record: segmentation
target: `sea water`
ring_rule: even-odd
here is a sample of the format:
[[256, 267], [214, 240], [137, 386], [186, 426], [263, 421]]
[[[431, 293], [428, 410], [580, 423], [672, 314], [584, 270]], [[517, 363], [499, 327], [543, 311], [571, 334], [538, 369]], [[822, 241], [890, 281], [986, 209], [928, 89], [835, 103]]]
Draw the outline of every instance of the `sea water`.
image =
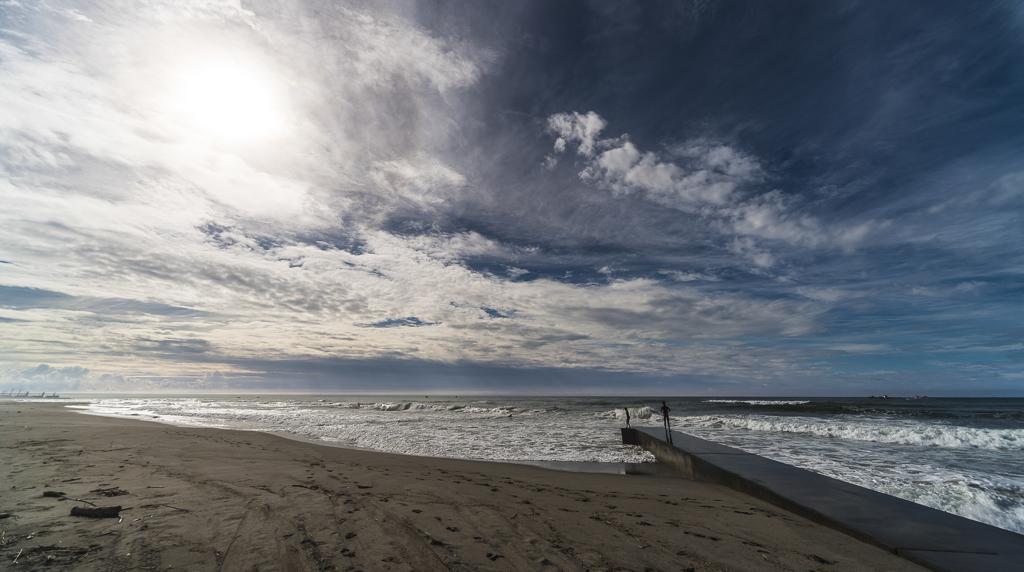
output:
[[[1024, 399], [675, 398], [669, 400], [673, 429], [816, 472], [854, 484], [1016, 532], [1024, 534]], [[90, 413], [148, 419], [182, 425], [276, 432], [336, 445], [403, 454], [484, 460], [636, 463], [653, 462], [652, 455], [635, 447], [622, 445], [619, 432], [627, 406], [635, 426], [661, 426], [660, 402], [647, 398], [506, 397], [274, 396], [137, 397], [93, 398], [74, 406]]]

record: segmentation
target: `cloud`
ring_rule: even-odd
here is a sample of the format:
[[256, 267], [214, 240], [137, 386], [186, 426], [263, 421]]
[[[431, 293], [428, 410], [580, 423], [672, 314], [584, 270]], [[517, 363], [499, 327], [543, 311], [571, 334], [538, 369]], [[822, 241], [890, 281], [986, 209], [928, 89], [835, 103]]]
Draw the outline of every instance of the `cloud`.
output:
[[953, 291], [960, 293], [964, 293], [973, 292], [987, 285], [988, 283], [984, 281], [969, 281], [965, 282], [962, 282], [953, 287]]
[[468, 86], [477, 81], [486, 65], [493, 61], [495, 54], [486, 50], [475, 51], [471, 47], [456, 40], [432, 37], [405, 22], [338, 7], [339, 17], [330, 21], [342, 35], [342, 45], [349, 50], [346, 55], [351, 56], [352, 77], [356, 82], [375, 87], [387, 87], [396, 71], [427, 82], [443, 94], [451, 90]]
[[850, 225], [836, 225], [826, 226], [816, 217], [799, 213], [790, 205], [796, 201], [787, 198], [779, 191], [775, 190], [748, 200], [723, 210], [722, 214], [728, 218], [729, 230], [738, 235], [773, 240], [810, 248], [833, 246], [849, 249], [860, 243], [873, 231], [880, 229], [883, 225], [871, 221]]
[[590, 160], [580, 174], [581, 179], [610, 189], [617, 197], [638, 194], [656, 203], [692, 213], [706, 204], [726, 205], [740, 186], [761, 180], [763, 171], [756, 160], [726, 145], [705, 140], [695, 140], [666, 150], [667, 160], [652, 152], [640, 152], [626, 135], [611, 139], [599, 139], [600, 132], [608, 125], [597, 113], [591, 111], [584, 115], [577, 112], [553, 114], [548, 120], [548, 130], [557, 136], [554, 145], [554, 153], [563, 153], [570, 144], [576, 145], [578, 154]]
[[762, 268], [769, 268], [776, 263], [775, 257], [769, 252], [757, 246], [754, 240], [749, 237], [736, 237], [729, 244], [729, 250], [749, 260], [756, 266]]
[[487, 315], [492, 318], [507, 319], [514, 317], [515, 310], [506, 310], [504, 311], [496, 309], [486, 307], [482, 307], [481, 310]]
[[568, 144], [576, 144], [578, 154], [588, 158], [593, 157], [600, 132], [608, 125], [596, 112], [591, 111], [584, 115], [577, 112], [554, 114], [548, 118], [548, 130], [557, 135], [554, 145], [554, 153], [561, 153], [565, 151]]
[[856, 297], [861, 297], [868, 293], [859, 291], [835, 288], [811, 287], [797, 287], [796, 292], [805, 297], [814, 300], [818, 300], [831, 303], [837, 302]]
[[193, 386], [197, 389], [211, 390], [216, 389], [229, 388], [230, 386], [228, 379], [221, 371], [213, 371], [211, 372], [206, 372], [202, 377], [195, 380]]
[[[597, 284], [568, 284], [545, 278], [523, 281], [470, 269], [465, 258], [513, 255], [507, 247], [474, 233], [401, 236], [367, 228], [357, 233], [359, 249], [347, 250], [281, 238], [261, 242], [240, 230], [217, 229], [217, 241], [205, 232], [184, 233], [160, 247], [146, 235], [78, 234], [62, 279], [53, 281], [18, 266], [10, 275], [40, 288], [11, 290], [20, 296], [6, 316], [24, 321], [0, 324], [0, 334], [18, 345], [6, 358], [21, 359], [65, 341], [76, 346], [74, 357], [88, 356], [91, 369], [114, 371], [130, 355], [134, 369], [162, 369], [161, 362], [202, 362], [231, 373], [225, 362], [246, 359], [289, 359], [301, 355], [358, 359], [419, 355], [422, 359], [487, 363], [496, 360], [525, 367], [551, 367], [571, 356], [578, 366], [618, 369], [665, 370], [685, 363], [686, 356], [671, 345], [677, 340], [711, 340], [751, 334], [796, 335], [817, 330], [814, 317], [820, 312], [813, 304], [749, 300], [741, 296], [715, 297], [677, 291], [657, 281], [626, 279]], [[20, 250], [16, 260], [46, 260], [50, 255]], [[65, 279], [76, 284], [74, 295], [60, 294]], [[146, 304], [109, 302], [146, 298]], [[504, 318], [499, 320], [481, 308], [495, 309]]]
[[374, 162], [372, 175], [375, 182], [381, 187], [397, 195], [426, 203], [432, 198], [436, 200], [443, 199], [468, 183], [466, 177], [443, 164], [435, 158], [426, 157], [419, 161], [411, 162], [407, 159]]
[[1016, 171], [1002, 176], [992, 183], [989, 189], [979, 193], [985, 201], [994, 206], [1001, 207], [1024, 202], [1024, 172]]
[[754, 160], [725, 145], [695, 142], [676, 148], [672, 154], [676, 160], [685, 160], [685, 167], [670, 161], [663, 161], [653, 152], [642, 153], [627, 140], [597, 156], [591, 164], [580, 173], [581, 178], [608, 188], [617, 196], [638, 194], [655, 203], [686, 212], [697, 212], [707, 205], [721, 206], [731, 202], [736, 192], [742, 185], [758, 181], [761, 177], [761, 169]]
[[988, 282], [979, 280], [971, 280], [958, 283], [951, 286], [947, 285], [929, 286], [915, 286], [910, 289], [911, 295], [935, 298], [944, 298], [968, 294], [977, 295], [982, 288], [990, 285]]
[[41, 364], [24, 370], [10, 369], [0, 371], [0, 384], [8, 385], [5, 389], [14, 389], [18, 391], [44, 391], [51, 392], [55, 391], [78, 390], [88, 379], [89, 369], [78, 366], [55, 367], [47, 364]]
[[432, 326], [440, 325], [440, 322], [425, 322], [415, 317], [409, 317], [405, 318], [392, 318], [369, 324], [355, 324], [359, 327], [376, 328], [413, 327]]
[[570, 144], [578, 144], [578, 153], [589, 160], [578, 175], [583, 181], [607, 190], [616, 198], [635, 197], [707, 220], [728, 238], [728, 250], [741, 256], [761, 268], [769, 268], [778, 261], [768, 245], [759, 245], [756, 240], [773, 241], [804, 248], [853, 248], [872, 232], [885, 225], [871, 221], [826, 225], [818, 217], [798, 211], [799, 200], [778, 190], [763, 191], [758, 188], [768, 176], [758, 159], [727, 144], [703, 138], [667, 147], [661, 152], [641, 151], [629, 139], [628, 133], [616, 138], [602, 139], [597, 138], [607, 123], [592, 111], [585, 114], [553, 114], [549, 119], [549, 130], [557, 135], [554, 151], [559, 154]]
[[[7, 312], [4, 324], [22, 324], [17, 337], [45, 334], [51, 346], [71, 341], [70, 324], [104, 321], [90, 336], [99, 354], [200, 355], [236, 345], [224, 329], [210, 339], [192, 334], [206, 318], [250, 316], [262, 309], [284, 310], [267, 322], [287, 321], [286, 315], [346, 314], [349, 326], [406, 313], [399, 302], [385, 309], [369, 309], [369, 296], [353, 292], [343, 279], [359, 285], [379, 280], [383, 272], [372, 263], [356, 264], [333, 244], [375, 235], [373, 228], [398, 205], [413, 201], [429, 207], [465, 186], [467, 179], [432, 152], [447, 135], [449, 98], [480, 79], [495, 54], [454, 38], [433, 36], [404, 18], [332, 6], [333, 17], [321, 18], [300, 6], [274, 20], [220, 1], [134, 5], [120, 12], [83, 11], [103, 28], [102, 34], [68, 28], [65, 21], [46, 21], [69, 35], [64, 42], [26, 27], [24, 33], [1, 38], [4, 112], [0, 112], [0, 196], [8, 206], [0, 217], [1, 249], [12, 268], [4, 283], [51, 295]], [[176, 77], [204, 58], [223, 58], [273, 76], [288, 129], [279, 138], [242, 145], [209, 139], [180, 120], [166, 98], [174, 94]], [[472, 232], [448, 234], [440, 241], [411, 237], [406, 253], [447, 265], [466, 257], [505, 253], [507, 248]], [[50, 279], [42, 268], [60, 264], [70, 255], [82, 284]], [[375, 253], [360, 260], [378, 258], [388, 247], [378, 240]], [[162, 304], [170, 299], [197, 303], [187, 307]], [[329, 256], [313, 242], [329, 245]]]
[[679, 282], [702, 281], [719, 281], [722, 279], [709, 273], [693, 272], [684, 272], [676, 270], [660, 270], [659, 273], [666, 275]]
[[[158, 210], [199, 216], [275, 220], [290, 226], [318, 227], [359, 211], [377, 213], [411, 197], [429, 207], [466, 183], [465, 178], [440, 156], [453, 128], [451, 98], [478, 81], [497, 56], [490, 50], [450, 37], [435, 37], [409, 21], [384, 12], [332, 7], [296, 7], [272, 20], [227, 2], [141, 4], [97, 18], [103, 33], [69, 28], [67, 22], [46, 22], [67, 32], [67, 43], [31, 33], [0, 39], [4, 83], [0, 90], [6, 113], [0, 113], [0, 146], [8, 182], [20, 193], [54, 192], [27, 171], [45, 169], [50, 181], [74, 171], [78, 184], [57, 194], [147, 204], [160, 200]], [[263, 80], [283, 127], [273, 137], [241, 144], [217, 139], [196, 125], [176, 97], [188, 75], [212, 61], [235, 67]], [[369, 193], [375, 182], [393, 192], [385, 202], [380, 193]]]
[[[636, 35], [600, 27], [584, 41], [597, 66], [575, 56], [572, 37], [536, 27], [535, 16], [558, 12], [540, 2], [495, 17], [483, 3], [439, 14], [397, 3], [289, 3], [285, 6], [215, 1], [66, 5], [58, 0], [44, 6], [8, 5], [9, 24], [0, 34], [0, 240], [0, 330], [6, 379], [64, 387], [180, 391], [273, 381], [274, 364], [331, 364], [335, 373], [355, 363], [415, 370], [430, 363], [447, 372], [488, 366], [546, 372], [573, 371], [703, 375], [768, 382], [772, 376], [813, 378], [831, 347], [877, 342], [841, 324], [893, 324], [923, 319], [904, 303], [912, 290], [929, 323], [997, 311], [970, 304], [1013, 293], [1002, 282], [1019, 236], [1020, 167], [973, 162], [961, 168], [975, 177], [950, 177], [930, 159], [912, 173], [893, 168], [933, 155], [889, 123], [863, 131], [896, 135], [878, 148], [907, 150], [891, 157], [851, 152], [848, 123], [873, 116], [862, 97], [851, 114], [833, 112], [850, 95], [839, 75], [797, 95], [782, 69], [749, 59], [737, 65], [696, 31], [718, 15], [687, 19], [686, 40], [711, 55], [669, 77], [662, 73], [678, 46], [678, 22], [644, 30], [645, 46], [671, 45], [638, 65]], [[234, 65], [256, 80], [280, 125], [269, 133], [232, 138], [196, 121], [181, 100], [181, 83], [209, 62]], [[828, 113], [805, 111], [807, 93], [823, 93]], [[555, 113], [567, 101], [592, 101], [597, 111]], [[951, 181], [940, 206], [926, 180]], [[935, 346], [915, 329], [913, 342], [890, 347]], [[699, 81], [706, 73], [722, 74], [723, 83]], [[786, 98], [759, 97], [779, 87]]]

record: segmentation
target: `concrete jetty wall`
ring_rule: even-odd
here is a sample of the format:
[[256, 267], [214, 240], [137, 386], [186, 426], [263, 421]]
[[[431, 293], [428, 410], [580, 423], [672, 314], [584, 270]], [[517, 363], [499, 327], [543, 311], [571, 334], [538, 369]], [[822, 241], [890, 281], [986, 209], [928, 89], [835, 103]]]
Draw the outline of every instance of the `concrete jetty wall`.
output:
[[762, 500], [798, 515], [899, 555], [927, 568], [941, 572], [1019, 572], [1024, 570], [1024, 536], [877, 492], [736, 449], [674, 431], [671, 445], [665, 438], [665, 430], [660, 428], [622, 429], [622, 443], [637, 445], [653, 453], [659, 462], [670, 467], [683, 477], [720, 484]]

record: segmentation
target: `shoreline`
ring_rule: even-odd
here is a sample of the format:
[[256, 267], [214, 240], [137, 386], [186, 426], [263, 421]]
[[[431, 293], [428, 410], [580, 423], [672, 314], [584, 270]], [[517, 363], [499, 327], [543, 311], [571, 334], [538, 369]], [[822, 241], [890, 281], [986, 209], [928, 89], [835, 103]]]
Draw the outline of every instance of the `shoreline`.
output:
[[[580, 461], [566, 461], [495, 459], [486, 459], [443, 457], [405, 453], [385, 452], [388, 454], [427, 459], [452, 460], [459, 460], [488, 463], [527, 465], [558, 471], [576, 473], [670, 476], [679, 476], [677, 471], [653, 461], [646, 463]], [[284, 431], [273, 431], [232, 429], [175, 423], [156, 416], [107, 414], [73, 408], [69, 402], [63, 406], [75, 413], [114, 419], [155, 423], [173, 427], [192, 428], [201, 428], [234, 431], [261, 433], [312, 445], [368, 452], [385, 453], [368, 448], [319, 440], [298, 434]], [[44, 401], [39, 404], [48, 405]]]
[[[380, 452], [432, 459], [457, 459], [471, 461], [518, 464], [541, 467], [559, 471], [589, 473], [678, 476], [677, 471], [663, 465], [657, 464], [651, 455], [649, 461], [640, 462], [620, 461], [595, 461], [482, 458], [446, 456], [388, 451], [381, 451], [367, 447], [362, 447], [338, 441], [332, 442], [299, 433], [260, 429], [240, 429], [175, 422], [165, 417], [148, 414], [135, 414], [101, 413], [76, 405], [76, 403], [88, 403], [91, 398], [68, 398], [65, 407], [81, 414], [127, 420], [148, 421], [175, 427], [202, 427], [218, 429], [260, 432], [310, 444], [361, 451]], [[30, 403], [46, 403], [38, 400]]]
[[[257, 432], [188, 427], [77, 413], [58, 403], [12, 402], [0, 402], [0, 473], [6, 486], [0, 493], [0, 512], [13, 515], [0, 521], [5, 544], [0, 545], [0, 561], [12, 562], [18, 553], [18, 569], [133, 570], [691, 570], [923, 570], [905, 560], [725, 487], [671, 477], [562, 472], [522, 464], [410, 456], [328, 446]], [[69, 517], [70, 508], [82, 503], [41, 496], [47, 489], [100, 505], [122, 505], [121, 520]], [[127, 493], [105, 498], [112, 488]]]

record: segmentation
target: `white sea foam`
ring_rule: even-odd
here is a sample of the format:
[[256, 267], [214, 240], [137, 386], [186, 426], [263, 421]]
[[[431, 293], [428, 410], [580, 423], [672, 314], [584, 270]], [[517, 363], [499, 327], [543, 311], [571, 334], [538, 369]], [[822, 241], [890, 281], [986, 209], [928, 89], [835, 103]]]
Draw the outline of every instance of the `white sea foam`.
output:
[[744, 400], [722, 399], [713, 399], [711, 400], [704, 400], [703, 403], [721, 403], [736, 404], [759, 405], [763, 406], [778, 405], [802, 405], [810, 403], [810, 401], [794, 401], [790, 400], [786, 401], [776, 400]]
[[733, 432], [727, 427], [701, 427], [690, 426], [683, 430], [703, 438], [709, 438], [771, 459], [817, 472], [840, 480], [1013, 531], [1024, 533], [1024, 481], [1019, 477], [987, 474], [981, 467], [998, 466], [1007, 452], [988, 449], [959, 449], [954, 456], [946, 449], [931, 447], [906, 451], [906, 445], [863, 441], [826, 439], [807, 433], [792, 433], [788, 439], [778, 439], [777, 435], [758, 432]]
[[834, 418], [824, 421], [820, 418], [767, 416], [732, 416], [711, 415], [686, 417], [676, 422], [683, 431], [687, 426], [741, 429], [766, 433], [791, 433], [871, 442], [895, 444], [953, 448], [975, 448], [1014, 451], [1024, 450], [1024, 429], [988, 429], [909, 420], [842, 419]]
[[202, 402], [195, 400], [102, 400], [89, 406], [93, 413], [133, 417], [141, 412], [169, 423], [264, 431], [283, 431], [328, 442], [387, 452], [440, 457], [500, 460], [594, 461], [601, 462], [652, 462], [654, 456], [637, 448], [618, 444], [615, 422], [567, 415], [551, 415], [538, 431], [537, 425], [518, 421], [523, 416], [534, 418], [549, 412], [544, 409], [522, 410], [512, 406], [478, 407], [464, 405], [408, 402], [377, 402], [356, 407], [340, 407], [324, 402], [286, 403], [271, 407], [251, 402]]
[[[645, 407], [628, 407], [629, 413], [631, 419], [648, 419], [652, 417], [653, 411], [649, 407], [643, 406]], [[607, 413], [618, 419], [625, 420], [625, 412], [623, 408], [619, 408]]]

